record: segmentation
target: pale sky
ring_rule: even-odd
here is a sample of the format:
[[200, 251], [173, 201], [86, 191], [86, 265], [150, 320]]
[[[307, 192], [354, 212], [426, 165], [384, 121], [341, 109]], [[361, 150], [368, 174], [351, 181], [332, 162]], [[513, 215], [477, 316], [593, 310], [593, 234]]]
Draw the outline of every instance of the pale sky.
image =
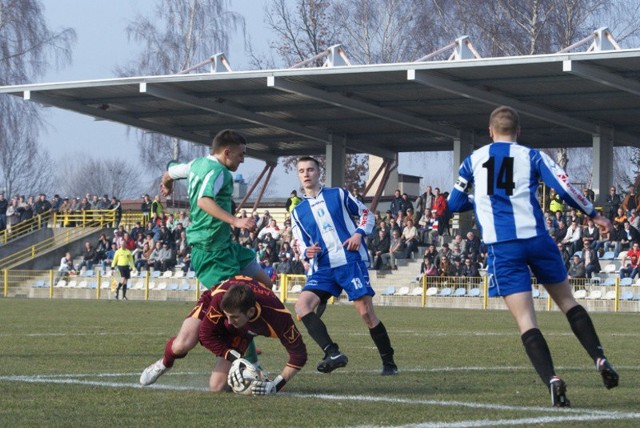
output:
[[[117, 65], [123, 65], [135, 57], [135, 45], [126, 41], [125, 26], [139, 13], [152, 13], [154, 0], [41, 0], [45, 10], [45, 16], [51, 29], [66, 27], [74, 28], [77, 34], [77, 41], [73, 48], [73, 63], [61, 70], [49, 72], [39, 83], [115, 78], [114, 70]], [[97, 121], [90, 117], [49, 107], [45, 118], [50, 125], [40, 139], [55, 159], [82, 156], [85, 152], [96, 156], [123, 158], [138, 162], [137, 145], [134, 132], [127, 133], [127, 126], [106, 121]], [[264, 23], [264, 6], [268, 0], [233, 0], [231, 9], [245, 16], [248, 34], [256, 50], [268, 51], [268, 42], [273, 37]], [[230, 52], [225, 53], [234, 71], [251, 69], [239, 34], [231, 38]], [[421, 176], [427, 175], [424, 169], [424, 157], [401, 154], [399, 172]], [[274, 173], [278, 182], [278, 196], [288, 196], [291, 190], [297, 186], [296, 176], [288, 176], [278, 167]], [[237, 171], [245, 177], [254, 176], [265, 164], [261, 161], [248, 159]]]

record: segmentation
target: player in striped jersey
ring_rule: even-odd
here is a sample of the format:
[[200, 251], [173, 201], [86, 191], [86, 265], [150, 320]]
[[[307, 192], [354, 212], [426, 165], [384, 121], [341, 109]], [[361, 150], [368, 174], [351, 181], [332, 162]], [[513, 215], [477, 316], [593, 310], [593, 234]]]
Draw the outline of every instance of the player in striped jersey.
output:
[[[375, 219], [371, 212], [345, 189], [322, 187], [320, 183], [320, 168], [317, 159], [302, 156], [297, 163], [297, 173], [305, 193], [303, 201], [296, 206], [291, 213], [293, 233], [301, 253], [310, 266], [306, 283], [295, 305], [296, 315], [302, 320], [310, 335], [326, 354], [317, 367], [318, 372], [328, 373], [347, 364], [347, 358], [329, 336], [326, 326], [315, 311], [318, 306], [332, 296], [339, 296], [343, 289], [369, 329], [370, 334], [380, 354], [383, 364], [382, 375], [397, 375], [397, 367], [393, 358], [394, 351], [384, 324], [376, 316], [371, 299], [375, 293], [370, 284], [368, 273], [369, 255], [363, 238], [372, 231]], [[352, 219], [356, 215], [359, 219], [356, 225]]]
[[[573, 297], [565, 266], [554, 242], [546, 231], [542, 210], [535, 195], [540, 180], [555, 189], [567, 203], [591, 217], [603, 229], [611, 230], [611, 222], [595, 211], [592, 203], [570, 184], [567, 174], [548, 156], [540, 151], [516, 144], [520, 130], [518, 113], [512, 107], [502, 106], [494, 110], [490, 117], [489, 130], [493, 143], [476, 150], [464, 160], [459, 170], [459, 177], [449, 197], [449, 208], [453, 213], [474, 209], [476, 220], [488, 249], [489, 296], [502, 296], [518, 325], [525, 350], [537, 372], [545, 384], [549, 386], [553, 406], [566, 407], [570, 405], [565, 393], [566, 385], [556, 374], [548, 346], [537, 325], [531, 289], [531, 271], [566, 316], [575, 335], [593, 360], [602, 377], [605, 386], [609, 389], [618, 385], [618, 375], [606, 358], [591, 319], [586, 311]], [[466, 191], [472, 191], [472, 198]]]

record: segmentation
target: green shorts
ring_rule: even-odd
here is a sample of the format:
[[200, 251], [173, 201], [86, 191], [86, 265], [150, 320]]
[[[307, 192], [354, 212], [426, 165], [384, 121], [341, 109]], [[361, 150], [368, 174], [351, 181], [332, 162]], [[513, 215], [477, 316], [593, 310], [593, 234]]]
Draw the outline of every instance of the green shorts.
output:
[[242, 246], [238, 243], [232, 242], [228, 248], [221, 250], [207, 251], [199, 248], [193, 247], [191, 251], [191, 265], [195, 272], [198, 279], [203, 286], [209, 289], [217, 285], [233, 276], [238, 274], [247, 266], [256, 260], [256, 255], [253, 250]]

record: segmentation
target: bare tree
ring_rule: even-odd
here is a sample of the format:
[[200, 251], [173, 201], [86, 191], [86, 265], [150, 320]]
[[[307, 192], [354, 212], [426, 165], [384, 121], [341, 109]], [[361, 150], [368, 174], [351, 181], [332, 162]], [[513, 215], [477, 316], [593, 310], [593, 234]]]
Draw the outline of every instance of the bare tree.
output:
[[87, 192], [98, 195], [107, 194], [122, 198], [139, 198], [144, 191], [138, 183], [142, 171], [134, 163], [117, 159], [111, 159], [95, 158], [88, 154], [81, 154], [77, 156], [83, 161], [69, 160], [63, 161], [59, 169], [58, 180], [61, 193], [72, 196], [83, 195]]
[[[41, 76], [52, 66], [58, 67], [68, 64], [71, 60], [71, 46], [76, 38], [74, 29], [65, 28], [54, 31], [47, 26], [41, 2], [34, 0], [0, 0], [0, 85], [21, 84], [34, 80]], [[46, 185], [50, 183], [51, 164], [49, 162], [50, 157], [38, 142], [39, 134], [44, 125], [39, 108], [34, 104], [16, 100], [6, 94], [0, 97], [0, 176], [0, 188], [4, 188], [10, 193], [16, 191], [28, 194], [46, 190]]]
[[[128, 39], [143, 45], [142, 52], [127, 65], [116, 68], [116, 73], [120, 76], [145, 75], [164, 75], [177, 73], [203, 61], [215, 54], [228, 51], [230, 33], [240, 30], [244, 37], [246, 23], [241, 15], [227, 10], [229, 0], [191, 0], [187, 1], [157, 0], [153, 16], [138, 15], [126, 28]], [[192, 144], [162, 135], [151, 133], [139, 132], [138, 137], [140, 158], [143, 164], [158, 177], [171, 159], [183, 160], [202, 155], [207, 150]]]

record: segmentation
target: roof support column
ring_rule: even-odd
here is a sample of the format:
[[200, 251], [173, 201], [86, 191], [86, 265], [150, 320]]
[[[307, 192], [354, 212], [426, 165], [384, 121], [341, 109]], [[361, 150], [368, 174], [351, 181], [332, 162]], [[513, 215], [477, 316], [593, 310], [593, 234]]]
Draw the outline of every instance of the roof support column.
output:
[[593, 190], [596, 196], [596, 205], [602, 206], [608, 193], [608, 188], [613, 185], [613, 131], [609, 128], [600, 127], [600, 133], [592, 135], [593, 159], [598, 161], [593, 163], [592, 168], [592, 184]]
[[346, 163], [346, 138], [342, 136], [342, 138], [331, 135], [330, 138], [330, 142], [326, 144], [326, 185], [330, 187], [345, 187], [345, 168], [348, 167]]
[[[461, 132], [459, 136], [453, 139], [453, 162], [454, 180], [457, 180], [459, 167], [466, 157], [472, 153], [474, 140], [473, 138], [473, 134]], [[453, 216], [452, 235], [461, 234], [464, 238], [467, 232], [472, 229], [473, 223], [472, 211], [461, 213], [459, 213]]]

